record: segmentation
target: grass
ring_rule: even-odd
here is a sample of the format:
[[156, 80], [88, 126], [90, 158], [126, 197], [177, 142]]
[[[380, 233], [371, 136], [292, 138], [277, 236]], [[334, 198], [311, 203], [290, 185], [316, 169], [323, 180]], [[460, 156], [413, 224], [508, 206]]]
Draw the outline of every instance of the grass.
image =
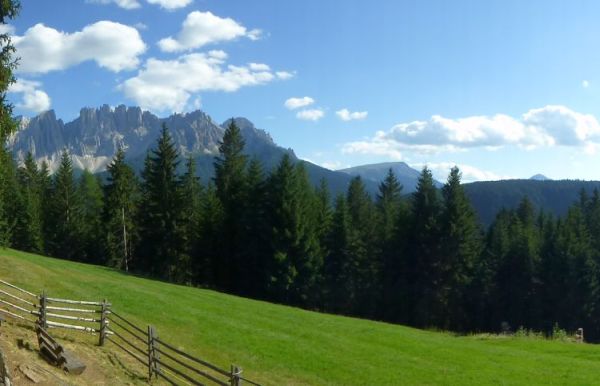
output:
[[163, 339], [224, 368], [233, 363], [240, 365], [247, 377], [267, 385], [531, 385], [589, 385], [597, 383], [600, 378], [600, 346], [527, 338], [502, 338], [484, 335], [458, 337], [448, 333], [424, 331], [396, 325], [318, 313], [222, 294], [214, 291], [191, 288], [131, 276], [107, 268], [64, 261], [6, 249], [0, 251], [0, 278], [37, 293], [45, 288], [50, 296], [93, 300], [108, 299], [116, 310], [141, 325], [153, 324]]

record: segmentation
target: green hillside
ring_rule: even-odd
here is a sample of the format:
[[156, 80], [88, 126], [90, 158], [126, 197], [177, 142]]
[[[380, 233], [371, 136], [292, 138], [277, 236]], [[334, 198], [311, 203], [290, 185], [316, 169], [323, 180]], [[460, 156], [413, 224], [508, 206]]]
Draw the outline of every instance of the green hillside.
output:
[[244, 368], [246, 376], [267, 385], [431, 385], [435, 384], [454, 385], [474, 384], [481, 385], [543, 384], [550, 385], [588, 385], [597, 383], [600, 378], [600, 346], [527, 338], [509, 338], [474, 336], [456, 337], [450, 334], [424, 331], [388, 324], [311, 312], [222, 294], [217, 292], [174, 285], [126, 275], [111, 269], [37, 256], [8, 249], [0, 251], [0, 278], [36, 292], [45, 289], [53, 296], [94, 299], [108, 298], [119, 312], [141, 324], [151, 323], [156, 326], [162, 338], [223, 367], [235, 362]]

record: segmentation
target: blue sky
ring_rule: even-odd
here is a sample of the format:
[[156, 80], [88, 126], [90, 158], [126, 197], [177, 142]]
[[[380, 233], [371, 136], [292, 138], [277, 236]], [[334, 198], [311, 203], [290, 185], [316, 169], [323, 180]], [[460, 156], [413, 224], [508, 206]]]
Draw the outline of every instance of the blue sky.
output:
[[22, 1], [23, 10], [9, 30], [22, 58], [17, 83], [9, 94], [18, 114], [31, 116], [50, 107], [65, 121], [77, 117], [80, 107], [118, 104], [139, 105], [161, 116], [202, 108], [219, 123], [231, 116], [245, 116], [270, 133], [279, 145], [293, 148], [300, 157], [331, 168], [387, 161], [404, 161], [417, 168], [427, 163], [441, 180], [451, 165], [459, 164], [467, 181], [511, 177], [526, 178], [538, 172], [553, 178], [600, 179], [600, 168], [593, 167], [600, 159], [600, 3], [595, 1], [332, 1], [87, 0]]

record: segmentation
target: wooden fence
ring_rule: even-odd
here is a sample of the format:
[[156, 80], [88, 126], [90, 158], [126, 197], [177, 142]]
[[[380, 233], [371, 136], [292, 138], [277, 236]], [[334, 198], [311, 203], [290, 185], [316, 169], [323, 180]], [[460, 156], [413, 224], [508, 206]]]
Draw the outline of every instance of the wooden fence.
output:
[[20, 321], [39, 325], [45, 328], [61, 328], [90, 333], [98, 335], [98, 343], [101, 347], [108, 342], [140, 363], [147, 371], [149, 381], [155, 378], [161, 378], [173, 385], [199, 385], [214, 384], [223, 386], [260, 385], [242, 376], [242, 369], [234, 365], [227, 370], [184, 352], [173, 345], [159, 338], [156, 328], [149, 325], [144, 328], [133, 323], [112, 309], [111, 304], [105, 300], [100, 302], [73, 300], [48, 297], [45, 292], [38, 296], [0, 279], [0, 313]]

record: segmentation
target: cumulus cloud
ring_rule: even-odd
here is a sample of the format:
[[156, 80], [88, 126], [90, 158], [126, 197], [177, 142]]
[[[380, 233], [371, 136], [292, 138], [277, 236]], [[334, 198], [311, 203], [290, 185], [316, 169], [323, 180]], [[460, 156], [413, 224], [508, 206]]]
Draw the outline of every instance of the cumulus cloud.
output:
[[186, 7], [187, 6], [192, 3], [193, 0], [146, 0], [148, 3], [153, 4], [159, 5], [161, 7], [168, 10], [172, 10]]
[[[89, 3], [108, 4], [114, 4], [124, 9], [130, 10], [139, 8], [142, 6], [138, 0], [85, 0]], [[190, 4], [191, 4], [193, 0], [146, 0], [149, 4], [153, 4], [158, 5], [163, 8], [168, 10], [172, 10], [185, 7]]]
[[324, 111], [320, 109], [307, 109], [297, 112], [296, 116], [297, 118], [302, 120], [317, 121], [321, 119], [324, 115]]
[[146, 50], [146, 46], [140, 36], [138, 30], [133, 27], [110, 21], [100, 21], [85, 27], [80, 31], [72, 33], [63, 32], [46, 26], [40, 23], [28, 29], [23, 36], [12, 36], [12, 40], [20, 60], [17, 72], [22, 73], [45, 73], [57, 70], [62, 70], [86, 61], [94, 61], [101, 67], [117, 72], [136, 68], [139, 63], [139, 56]]
[[277, 71], [276, 74], [277, 77], [282, 80], [286, 80], [291, 78], [294, 77], [295, 74], [291, 72], [285, 71]]
[[43, 85], [39, 82], [22, 79], [19, 79], [9, 87], [8, 92], [11, 93], [22, 94], [22, 98], [21, 102], [17, 103], [16, 106], [25, 110], [37, 113], [44, 111], [49, 110], [51, 105], [51, 100], [47, 93], [39, 88]]
[[136, 0], [87, 0], [86, 2], [90, 3], [107, 4], [111, 4], [113, 3], [120, 7], [124, 9], [128, 9], [128, 10], [140, 8], [141, 4]]
[[184, 55], [174, 60], [161, 60], [154, 58], [149, 59], [135, 76], [123, 82], [119, 87], [127, 97], [135, 101], [143, 108], [154, 111], [183, 111], [186, 107], [190, 98], [193, 94], [205, 91], [220, 91], [233, 92], [242, 87], [265, 84], [276, 79], [276, 75], [265, 65], [254, 65], [238, 66], [226, 64], [227, 54], [219, 50], [214, 50], [207, 53], [196, 53]]
[[340, 110], [336, 111], [336, 114], [341, 120], [345, 121], [358, 120], [362, 120], [366, 118], [368, 114], [368, 112], [366, 111], [358, 112], [352, 112], [345, 108]]
[[176, 37], [169, 36], [169, 37], [162, 39], [158, 42], [160, 49], [166, 52], [178, 52], [195, 49], [210, 44], [234, 40], [241, 37], [246, 37], [252, 40], [257, 40], [260, 36], [260, 30], [252, 30], [248, 31], [245, 27], [236, 21], [230, 18], [222, 18], [209, 12], [194, 11], [189, 13], [183, 23], [180, 31]]
[[456, 166], [458, 167], [462, 175], [462, 182], [465, 183], [479, 181], [490, 181], [514, 178], [515, 177], [504, 175], [500, 175], [493, 172], [480, 169], [471, 165], [448, 162], [439, 162], [441, 163], [411, 164], [410, 166], [418, 170], [419, 170], [426, 166], [431, 170], [435, 179], [442, 182], [446, 181], [451, 169]]
[[293, 110], [299, 108], [308, 106], [314, 103], [315, 102], [313, 98], [306, 96], [304, 97], [293, 97], [288, 99], [284, 102], [284, 106], [288, 109]]
[[501, 114], [490, 116], [474, 116], [456, 119], [451, 119], [436, 115], [425, 121], [417, 121], [399, 124], [386, 131], [379, 131], [369, 140], [346, 143], [341, 150], [347, 153], [354, 153], [388, 155], [393, 158], [398, 158], [402, 150], [408, 150], [429, 153], [445, 151], [457, 151], [472, 148], [501, 148], [507, 146], [515, 146], [527, 149], [552, 146], [580, 146], [590, 150], [590, 145], [600, 144], [600, 124], [593, 115], [576, 112], [564, 106], [551, 105], [529, 111], [517, 118]]

